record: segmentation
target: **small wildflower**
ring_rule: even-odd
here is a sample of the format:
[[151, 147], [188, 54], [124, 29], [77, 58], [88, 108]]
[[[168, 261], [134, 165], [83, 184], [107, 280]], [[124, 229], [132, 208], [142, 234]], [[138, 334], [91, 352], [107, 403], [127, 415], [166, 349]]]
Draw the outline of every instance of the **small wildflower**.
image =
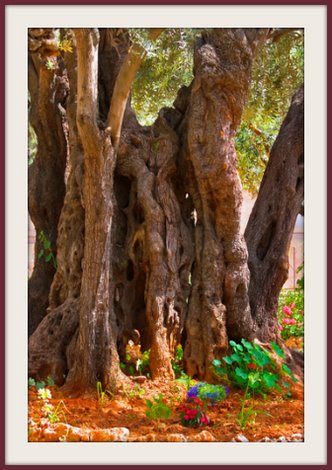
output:
[[283, 319], [283, 324], [289, 325], [294, 324], [296, 324], [296, 320], [294, 319], [289, 319], [285, 318], [287, 319]]
[[292, 311], [290, 307], [291, 306], [285, 306], [283, 307], [282, 308], [282, 312], [289, 316], [293, 315], [292, 314]]

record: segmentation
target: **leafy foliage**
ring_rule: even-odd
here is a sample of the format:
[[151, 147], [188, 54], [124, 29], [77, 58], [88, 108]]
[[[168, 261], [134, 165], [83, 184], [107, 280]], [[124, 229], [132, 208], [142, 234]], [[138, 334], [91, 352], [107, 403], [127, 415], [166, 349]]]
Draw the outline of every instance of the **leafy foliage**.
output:
[[51, 376], [48, 376], [45, 383], [45, 380], [40, 381], [36, 382], [34, 378], [30, 377], [29, 376], [28, 383], [28, 388], [35, 387], [37, 391], [41, 389], [44, 389], [47, 383], [47, 386], [53, 386], [56, 384]]
[[193, 69], [193, 45], [196, 34], [198, 30], [190, 29], [177, 29], [171, 28], [165, 30], [155, 42], [151, 45], [146, 39], [146, 30], [130, 30], [131, 38], [139, 42], [144, 47], [147, 52], [147, 58], [141, 66], [133, 85], [132, 94], [132, 105], [141, 124], [146, 125], [152, 124], [161, 108], [167, 106], [171, 106], [181, 85], [189, 85], [193, 78], [192, 67]]
[[172, 367], [176, 378], [180, 378], [183, 371], [183, 349], [181, 345], [178, 345], [175, 352], [175, 356], [173, 360], [172, 361]]
[[[304, 333], [304, 274], [297, 282], [297, 287], [293, 290], [284, 290], [280, 293], [278, 308], [278, 316], [281, 332], [281, 337], [285, 340], [291, 337], [303, 337]], [[298, 268], [298, 272], [303, 271], [303, 264]]]
[[106, 401], [108, 395], [110, 399], [111, 398], [113, 397], [112, 391], [111, 393], [109, 390], [103, 390], [102, 383], [99, 381], [97, 381], [96, 386], [97, 399], [99, 404], [101, 407], [104, 406], [104, 405]]
[[304, 79], [304, 54], [303, 33], [299, 31], [294, 31], [283, 36], [276, 42], [270, 41], [265, 44], [255, 61], [252, 74], [252, 82], [249, 100], [243, 114], [242, 122], [236, 137], [236, 148], [238, 156], [238, 167], [243, 187], [254, 195], [258, 192], [259, 187], [268, 159], [270, 150], [289, 107], [291, 98]]
[[[296, 379], [291, 372], [287, 365], [282, 363], [281, 368], [270, 352], [263, 348], [258, 343], [252, 343], [242, 338], [241, 345], [231, 340], [229, 343], [233, 350], [231, 355], [223, 357], [223, 363], [216, 359], [211, 362], [217, 375], [228, 378], [231, 383], [240, 388], [247, 389], [249, 393], [257, 392], [265, 396], [268, 391], [273, 388], [279, 391], [281, 390], [281, 385], [288, 387], [287, 382], [281, 380], [281, 375], [287, 375], [291, 377], [294, 382]], [[271, 342], [270, 345], [272, 350], [280, 360], [284, 360], [284, 352], [275, 342]]]
[[45, 231], [40, 231], [38, 235], [38, 240], [42, 243], [42, 247], [38, 254], [38, 258], [44, 258], [46, 263], [47, 262], [51, 263], [56, 270], [57, 266], [57, 261], [55, 256], [52, 250], [51, 242], [46, 236], [44, 232]]

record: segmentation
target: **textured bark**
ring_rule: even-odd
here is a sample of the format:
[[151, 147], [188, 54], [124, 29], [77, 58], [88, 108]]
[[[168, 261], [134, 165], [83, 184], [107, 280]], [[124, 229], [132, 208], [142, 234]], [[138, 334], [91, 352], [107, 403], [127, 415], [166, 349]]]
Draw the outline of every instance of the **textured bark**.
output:
[[37, 156], [29, 169], [29, 213], [36, 230], [37, 238], [35, 246], [34, 269], [29, 281], [28, 292], [28, 305], [29, 311], [28, 334], [31, 335], [45, 315], [48, 304], [48, 295], [55, 271], [51, 263], [45, 261], [45, 257], [37, 258], [43, 246], [38, 237], [42, 231], [51, 244], [52, 253], [56, 254], [57, 227], [65, 193], [65, 186], [64, 177], [67, 154], [67, 145], [64, 127], [64, 109], [68, 86], [66, 75], [61, 68], [59, 63], [54, 70], [48, 70], [43, 62], [45, 49], [54, 46], [55, 41], [52, 30], [30, 30], [29, 45], [30, 49], [29, 58], [29, 87], [31, 108], [30, 109], [30, 121], [36, 133], [38, 140]]
[[195, 244], [196, 254], [188, 317], [186, 323], [186, 343], [184, 352], [187, 371], [190, 375], [208, 380], [212, 379], [211, 361], [225, 353], [228, 347], [228, 337], [233, 339], [250, 338], [252, 334], [252, 325], [247, 291], [249, 279], [246, 246], [240, 235], [240, 211], [242, 199], [242, 189], [236, 166], [236, 155], [234, 145], [234, 138], [248, 94], [251, 67], [256, 50], [268, 31], [263, 30], [242, 30], [224, 29], [206, 32], [196, 46], [194, 61], [195, 78], [191, 88], [190, 102], [187, 112], [186, 122], [187, 130], [184, 158], [190, 169], [190, 176], [195, 182], [191, 189], [197, 217], [195, 232]]
[[288, 113], [282, 125], [278, 136], [272, 148], [269, 160], [255, 205], [250, 216], [245, 233], [245, 238], [248, 246], [250, 277], [249, 295], [252, 316], [256, 325], [256, 336], [263, 341], [275, 340], [279, 338], [278, 321], [276, 313], [280, 291], [287, 278], [289, 265], [288, 256], [289, 248], [297, 216], [301, 211], [304, 195], [304, 91], [302, 86], [294, 96]]
[[175, 176], [176, 170], [176, 159], [178, 152], [178, 137], [174, 129], [183, 116], [179, 111], [164, 110], [160, 114], [154, 126], [146, 131], [137, 129], [133, 138], [133, 129], [126, 129], [123, 136], [124, 143], [120, 148], [118, 158], [118, 172], [130, 180], [130, 194], [127, 208], [123, 211], [127, 218], [127, 236], [125, 244], [127, 248], [127, 282], [118, 287], [118, 304], [122, 312], [128, 311], [128, 294], [134, 315], [128, 323], [140, 333], [143, 349], [151, 348], [150, 365], [153, 379], [174, 376], [171, 364], [176, 345], [180, 343], [187, 309], [186, 301], [189, 294], [188, 280], [192, 262], [193, 252], [189, 230], [183, 218], [179, 198], [185, 199], [184, 190]]

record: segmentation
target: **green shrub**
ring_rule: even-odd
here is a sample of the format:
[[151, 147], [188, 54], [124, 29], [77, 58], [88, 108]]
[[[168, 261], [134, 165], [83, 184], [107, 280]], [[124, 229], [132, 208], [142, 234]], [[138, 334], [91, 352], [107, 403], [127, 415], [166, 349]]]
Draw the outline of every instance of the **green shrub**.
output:
[[158, 394], [160, 395], [157, 397], [153, 397], [153, 401], [152, 401], [148, 399], [146, 401], [147, 410], [146, 408], [146, 416], [151, 419], [167, 419], [170, 417], [171, 413], [171, 409], [167, 404], [162, 394]]
[[[231, 355], [223, 357], [221, 361], [216, 359], [212, 361], [212, 365], [216, 374], [223, 378], [227, 377], [230, 382], [236, 386], [247, 390], [249, 394], [256, 392], [265, 396], [268, 391], [273, 388], [280, 391], [282, 386], [289, 388], [289, 383], [282, 379], [282, 376], [289, 376], [293, 381], [297, 381], [288, 367], [282, 360], [286, 357], [283, 351], [274, 341], [270, 343], [271, 349], [271, 353], [256, 343], [251, 343], [242, 338], [240, 345], [231, 340], [229, 343], [233, 350]], [[276, 354], [276, 360], [273, 356], [272, 351]]]

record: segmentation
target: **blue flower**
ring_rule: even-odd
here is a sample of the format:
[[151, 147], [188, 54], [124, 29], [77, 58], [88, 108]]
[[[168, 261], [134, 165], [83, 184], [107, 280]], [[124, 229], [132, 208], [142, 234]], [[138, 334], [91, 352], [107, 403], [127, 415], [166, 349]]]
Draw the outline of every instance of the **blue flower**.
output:
[[190, 397], [197, 397], [198, 393], [198, 385], [196, 385], [192, 387], [187, 391], [187, 396]]

